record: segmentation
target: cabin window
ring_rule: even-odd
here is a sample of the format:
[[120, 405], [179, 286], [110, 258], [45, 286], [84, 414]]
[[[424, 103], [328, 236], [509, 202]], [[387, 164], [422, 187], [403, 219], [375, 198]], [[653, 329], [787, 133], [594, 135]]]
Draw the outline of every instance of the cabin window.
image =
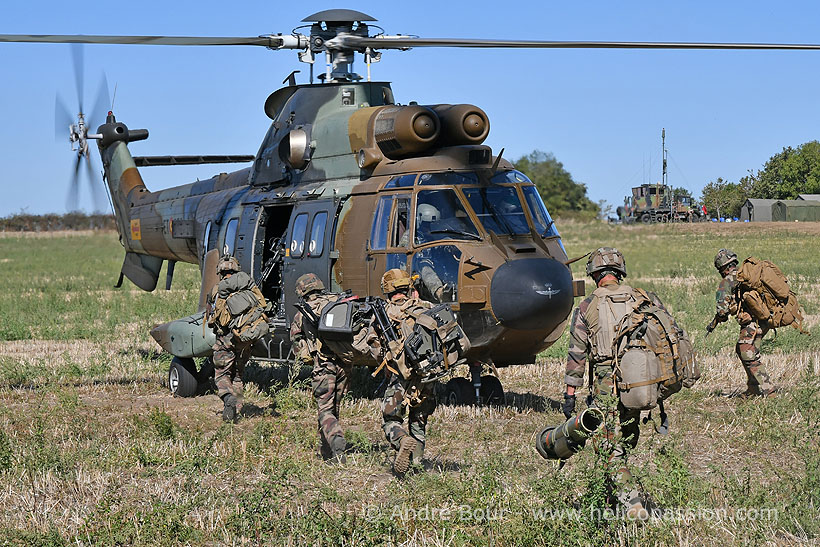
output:
[[382, 196], [377, 206], [373, 221], [370, 239], [370, 250], [384, 250], [387, 242], [387, 236], [393, 196]]
[[328, 216], [328, 212], [319, 212], [314, 217], [311, 230], [310, 240], [308, 246], [308, 256], [313, 257], [318, 257], [322, 255], [324, 243], [325, 231]]
[[233, 256], [235, 246], [235, 242], [237, 233], [238, 222], [238, 218], [232, 218], [228, 223], [226, 230], [224, 244], [224, 249], [227, 255]]
[[289, 249], [291, 257], [298, 258], [302, 256], [304, 252], [306, 232], [308, 216], [307, 213], [301, 213], [296, 216], [293, 223], [292, 237]]
[[416, 204], [416, 221], [415, 244], [423, 244], [433, 241], [449, 239], [468, 240], [479, 240], [477, 229], [469, 217], [461, 201], [452, 189], [443, 189], [441, 190], [426, 190], [418, 192]]
[[492, 186], [480, 188], [468, 188], [464, 189], [465, 196], [481, 222], [487, 230], [499, 235], [527, 234], [531, 232], [527, 224], [523, 209], [515, 188], [511, 186]]
[[208, 221], [205, 228], [202, 244], [203, 248], [203, 257], [209, 250], [210, 237], [212, 225], [212, 221]]

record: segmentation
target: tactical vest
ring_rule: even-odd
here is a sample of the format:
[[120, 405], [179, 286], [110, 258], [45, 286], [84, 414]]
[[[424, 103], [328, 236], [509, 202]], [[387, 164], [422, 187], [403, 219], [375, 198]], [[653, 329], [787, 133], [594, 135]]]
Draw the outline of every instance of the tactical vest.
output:
[[252, 343], [264, 337], [269, 332], [267, 319], [263, 312], [267, 301], [247, 273], [240, 271], [222, 279], [213, 289], [209, 298], [210, 305], [206, 323], [213, 328], [215, 333], [219, 335], [231, 334], [243, 343]]
[[593, 364], [607, 363], [612, 361], [614, 356], [612, 343], [616, 336], [618, 326], [622, 319], [631, 312], [636, 302], [633, 289], [627, 285], [612, 284], [596, 288], [586, 312], [584, 318], [589, 330], [590, 358]]

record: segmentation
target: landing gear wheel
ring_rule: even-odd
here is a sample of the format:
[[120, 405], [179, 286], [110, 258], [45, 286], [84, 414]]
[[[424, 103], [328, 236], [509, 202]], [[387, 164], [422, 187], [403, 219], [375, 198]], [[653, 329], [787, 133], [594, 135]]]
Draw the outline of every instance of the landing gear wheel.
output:
[[652, 216], [648, 213], [644, 213], [640, 218], [641, 222], [645, 224], [649, 224], [652, 220]]
[[505, 399], [502, 385], [500, 381], [497, 377], [489, 375], [481, 376], [481, 382], [480, 393], [483, 403], [489, 405], [500, 405], [504, 403]]
[[475, 403], [475, 391], [471, 382], [465, 378], [462, 377], [453, 378], [447, 382], [445, 390], [445, 403], [451, 406], [468, 405]]
[[172, 396], [179, 397], [193, 397], [197, 392], [199, 383], [196, 374], [196, 366], [193, 359], [174, 357], [169, 368], [168, 377], [168, 383]]

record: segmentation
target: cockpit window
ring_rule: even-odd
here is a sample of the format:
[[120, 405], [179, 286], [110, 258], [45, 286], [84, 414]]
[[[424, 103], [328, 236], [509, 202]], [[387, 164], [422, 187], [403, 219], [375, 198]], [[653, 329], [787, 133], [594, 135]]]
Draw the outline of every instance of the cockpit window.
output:
[[508, 186], [491, 186], [480, 188], [464, 188], [464, 193], [470, 205], [486, 229], [500, 235], [529, 234], [530, 230], [520, 201], [514, 187]]
[[473, 172], [447, 172], [443, 173], [426, 173], [419, 176], [418, 185], [452, 185], [475, 184], [479, 184], [479, 180], [477, 174]]
[[466, 240], [477, 240], [481, 239], [475, 226], [468, 216], [466, 211], [460, 200], [454, 191], [450, 189], [426, 190], [418, 192], [416, 200], [416, 221], [414, 242], [418, 245], [434, 241], [447, 239]]
[[547, 237], [560, 236], [549, 213], [535, 187], [533, 186], [525, 186], [522, 190], [533, 220], [535, 230], [543, 237]]
[[513, 183], [531, 183], [530, 179], [520, 171], [512, 170], [499, 173], [495, 175], [491, 178], [491, 182], [496, 184]]

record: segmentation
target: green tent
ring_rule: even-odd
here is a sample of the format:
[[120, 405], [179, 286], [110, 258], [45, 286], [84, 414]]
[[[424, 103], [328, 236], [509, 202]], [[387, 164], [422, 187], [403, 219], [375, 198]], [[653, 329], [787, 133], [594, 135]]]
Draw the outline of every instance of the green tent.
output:
[[803, 222], [812, 221], [820, 221], [820, 202], [807, 201], [801, 200], [779, 200], [772, 205], [772, 221], [799, 221]]

